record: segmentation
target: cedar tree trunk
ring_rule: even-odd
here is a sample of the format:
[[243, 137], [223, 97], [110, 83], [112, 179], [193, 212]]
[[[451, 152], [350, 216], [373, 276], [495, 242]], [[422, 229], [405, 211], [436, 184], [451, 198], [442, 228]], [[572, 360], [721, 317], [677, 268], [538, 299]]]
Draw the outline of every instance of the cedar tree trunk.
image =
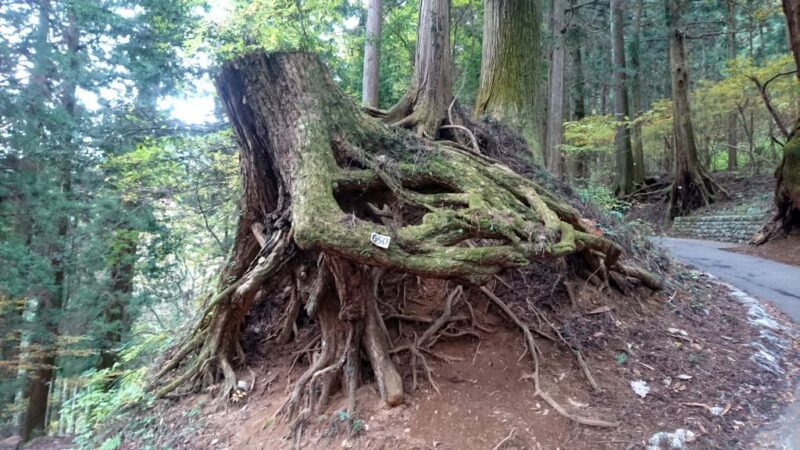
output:
[[630, 53], [631, 67], [633, 75], [631, 86], [632, 100], [632, 107], [633, 113], [630, 118], [635, 121], [631, 127], [632, 148], [633, 158], [633, 184], [641, 187], [644, 183], [645, 173], [643, 146], [642, 125], [638, 120], [642, 112], [641, 73], [641, 22], [644, 6], [643, 0], [637, 0], [634, 12], [633, 33], [633, 38], [630, 45]]
[[[70, 218], [65, 213], [61, 213], [57, 220], [57, 237], [50, 250], [50, 264], [53, 274], [53, 289], [40, 297], [36, 312], [36, 320], [44, 327], [44, 332], [39, 335], [37, 344], [41, 350], [32, 353], [30, 363], [33, 367], [29, 372], [25, 391], [27, 398], [24, 416], [20, 428], [20, 436], [24, 442], [47, 432], [47, 415], [51, 383], [55, 383], [56, 371], [57, 339], [59, 332], [58, 314], [62, 308], [65, 295], [66, 259], [65, 248], [70, 227]], [[61, 105], [68, 117], [74, 119], [76, 111], [76, 99], [79, 41], [80, 36], [74, 12], [69, 11], [67, 21], [63, 36], [69, 60], [69, 70], [63, 84], [61, 99]], [[59, 180], [61, 190], [68, 201], [72, 195], [72, 170], [70, 158], [66, 156], [61, 163]], [[50, 0], [40, 0], [40, 27], [49, 29]], [[66, 147], [73, 147], [72, 137], [68, 130], [59, 136]]]
[[630, 128], [627, 122], [630, 118], [627, 91], [627, 84], [626, 65], [624, 49], [623, 18], [624, 0], [611, 0], [611, 28], [612, 56], [614, 87], [614, 114], [617, 124], [615, 130], [615, 155], [616, 169], [615, 194], [622, 196], [632, 193], [634, 184], [634, 164], [630, 138]]
[[[728, 171], [732, 172], [736, 171], [738, 167], [737, 146], [737, 117], [735, 111], [731, 111], [727, 116], [727, 143], [728, 165]], [[728, 59], [731, 60], [735, 59], [737, 55], [735, 29], [736, 25], [735, 4], [734, 0], [728, 0], [727, 5], [727, 25], [728, 29], [727, 36], [727, 45]]]
[[547, 167], [555, 177], [560, 178], [564, 176], [564, 164], [561, 149], [564, 135], [563, 124], [564, 117], [563, 108], [565, 57], [566, 47], [565, 43], [566, 23], [566, 10], [565, 0], [553, 0], [553, 6], [551, 28], [553, 39], [553, 44], [549, 74], [549, 92], [547, 110], [546, 143], [544, 148]]
[[386, 112], [384, 119], [389, 124], [411, 129], [421, 136], [438, 137], [440, 128], [448, 118], [448, 109], [453, 101], [452, 84], [452, 65], [449, 38], [450, 34], [449, 0], [420, 0], [414, 77], [408, 90], [398, 103]]
[[681, 0], [666, 0], [668, 20], [669, 48], [671, 79], [673, 124], [674, 179], [670, 194], [669, 205], [667, 210], [668, 220], [684, 215], [697, 208], [710, 205], [718, 192], [724, 196], [724, 192], [715, 182], [698, 161], [696, 143], [692, 125], [689, 100], [689, 67], [685, 51], [684, 41], [685, 37], [680, 25]]
[[380, 55], [381, 27], [382, 17], [381, 6], [381, 0], [369, 0], [366, 28], [364, 60], [362, 84], [362, 103], [366, 106], [376, 108], [379, 106], [379, 77]]
[[536, 0], [485, 0], [480, 83], [475, 106], [476, 117], [487, 116], [505, 123], [522, 134], [529, 143], [533, 151], [540, 151], [540, 117], [542, 106], [540, 102], [541, 87], [540, 23], [542, 19], [541, 6]]

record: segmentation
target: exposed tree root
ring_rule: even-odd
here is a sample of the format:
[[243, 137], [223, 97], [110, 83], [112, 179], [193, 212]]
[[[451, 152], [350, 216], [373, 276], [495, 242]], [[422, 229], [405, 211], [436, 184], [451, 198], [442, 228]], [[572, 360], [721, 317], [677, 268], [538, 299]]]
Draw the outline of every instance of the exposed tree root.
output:
[[703, 167], [698, 165], [683, 173], [678, 175], [673, 182], [669, 194], [669, 202], [667, 210], [667, 219], [671, 220], [679, 216], [683, 216], [696, 209], [709, 206], [718, 199], [726, 198], [728, 194]]
[[538, 352], [533, 335], [530, 330], [506, 304], [490, 290], [484, 286], [479, 289], [486, 295], [522, 330], [527, 344], [528, 350], [532, 358], [534, 373], [528, 377], [534, 381], [534, 394], [540, 397], [561, 415], [571, 420], [581, 424], [590, 426], [614, 428], [619, 426], [619, 422], [610, 422], [598, 419], [584, 417], [572, 414], [567, 411], [545, 391], [541, 387], [539, 376], [539, 371]]
[[[242, 277], [223, 289], [209, 301], [203, 315], [188, 340], [155, 376], [155, 381], [160, 382], [162, 378], [178, 367], [184, 359], [194, 353], [193, 360], [188, 369], [156, 391], [156, 398], [163, 397], [187, 382], [199, 381], [204, 388], [214, 385], [222, 374], [223, 383], [220, 397], [226, 399], [236, 386], [236, 377], [230, 362], [242, 354], [239, 342], [239, 331], [241, 324], [255, 297], [256, 291], [281, 270], [294, 256], [294, 246], [289, 235], [282, 231], [277, 231], [263, 249], [268, 251], [268, 256], [259, 258], [258, 262]], [[155, 388], [155, 382], [150, 388]]]
[[[475, 330], [496, 331], [480, 324], [478, 312], [464, 299], [461, 285], [448, 292], [442, 313], [434, 319], [406, 313], [405, 277], [410, 275], [481, 285], [495, 278], [499, 272], [567, 257], [599, 285], [607, 286], [612, 275], [656, 289], [662, 284], [658, 277], [624, 259], [622, 247], [604, 236], [574, 208], [540, 184], [517, 173], [485, 153], [483, 132], [460, 124], [446, 108], [429, 108], [418, 102], [388, 112], [370, 111], [391, 122], [403, 111], [397, 125], [417, 125], [418, 134], [465, 140], [438, 144], [384, 124], [362, 113], [331, 81], [317, 56], [300, 53], [250, 55], [226, 64], [217, 86], [240, 143], [244, 198], [240, 229], [248, 232], [239, 236], [230, 266], [238, 268], [208, 303], [191, 335], [156, 376], [157, 382], [176, 371], [180, 372], [156, 393], [160, 398], [184, 384], [201, 387], [221, 385], [220, 397], [226, 400], [236, 384], [235, 368], [244, 362], [239, 333], [248, 310], [257, 300], [267, 304], [289, 295], [279, 320], [276, 310], [269, 328], [278, 345], [291, 341], [299, 322], [319, 324], [320, 348], [315, 352], [313, 340], [296, 355], [309, 355], [309, 365], [292, 386], [278, 415], [291, 423], [292, 436], [298, 443], [309, 417], [323, 412], [337, 391], [344, 396], [349, 417], [357, 416], [356, 390], [371, 368], [383, 400], [389, 407], [403, 403], [403, 381], [390, 355], [408, 351], [414, 388], [419, 368], [438, 391], [428, 357], [451, 363], [455, 358], [433, 352], [432, 346], [442, 338], [480, 337]], [[581, 424], [615, 427], [613, 423], [571, 415], [540, 388], [537, 351], [531, 330], [489, 289], [481, 288], [525, 333], [527, 348], [534, 361], [534, 392], [561, 414]], [[420, 335], [393, 348], [381, 308], [389, 319], [428, 325]], [[293, 257], [312, 267], [307, 275], [282, 269]], [[597, 385], [578, 351], [576, 359], [592, 385]], [[556, 341], [561, 334], [551, 325], [557, 336], [540, 329], [535, 332]], [[442, 130], [444, 113], [450, 123]], [[567, 263], [554, 266], [566, 272]], [[553, 289], [565, 280], [560, 276]]]

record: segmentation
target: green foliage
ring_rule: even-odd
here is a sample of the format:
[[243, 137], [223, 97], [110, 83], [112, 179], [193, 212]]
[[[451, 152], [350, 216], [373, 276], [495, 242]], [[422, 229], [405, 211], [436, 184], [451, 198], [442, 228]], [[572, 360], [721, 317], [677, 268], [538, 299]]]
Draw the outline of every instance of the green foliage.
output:
[[[140, 334], [120, 352], [119, 363], [112, 368], [99, 370], [91, 369], [81, 374], [79, 380], [83, 383], [77, 394], [62, 405], [59, 417], [73, 425], [78, 432], [75, 441], [83, 448], [93, 448], [97, 445], [94, 441], [98, 424], [103, 423], [134, 406], [150, 405], [155, 399], [145, 390], [149, 380], [148, 376], [151, 362], [171, 346], [175, 337], [166, 333], [158, 334]], [[119, 445], [119, 434], [104, 441], [102, 445]]]
[[98, 450], [115, 450], [119, 448], [121, 444], [121, 435], [118, 434], [113, 437], [109, 438], [101, 444]]
[[620, 219], [625, 215], [630, 208], [630, 203], [616, 197], [608, 187], [589, 182], [586, 186], [577, 188], [577, 192], [583, 202], [586, 203], [590, 202], [594, 204], [611, 216]]
[[568, 153], [591, 152], [600, 152], [611, 153], [614, 149], [614, 143], [615, 129], [617, 125], [612, 115], [590, 115], [577, 121], [567, 122], [564, 123], [564, 138], [565, 144], [561, 145], [562, 150]]

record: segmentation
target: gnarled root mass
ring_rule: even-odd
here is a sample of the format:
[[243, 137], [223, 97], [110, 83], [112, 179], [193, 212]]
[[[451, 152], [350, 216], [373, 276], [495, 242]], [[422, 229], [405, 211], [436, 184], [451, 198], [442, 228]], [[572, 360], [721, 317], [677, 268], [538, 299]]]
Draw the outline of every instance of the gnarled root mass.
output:
[[[472, 307], [462, 299], [462, 286], [451, 290], [441, 317], [427, 321], [431, 324], [422, 334], [393, 346], [383, 319], [409, 320], [402, 309], [393, 312], [379, 306], [382, 275], [451, 279], [466, 286], [484, 284], [505, 269], [522, 268], [536, 261], [559, 260], [568, 256], [600, 283], [623, 279], [653, 288], [661, 286], [658, 277], [624, 260], [622, 247], [607, 238], [563, 199], [473, 147], [426, 139], [368, 117], [337, 87], [316, 55], [301, 53], [252, 54], [225, 64], [216, 85], [239, 140], [243, 196], [238, 240], [219, 292], [209, 300], [191, 336], [157, 375], [159, 379], [177, 373], [158, 393], [163, 397], [179, 386], [222, 386], [222, 398], [227, 398], [236, 384], [234, 366], [244, 363], [239, 336], [247, 312], [255, 302], [275, 303], [280, 296], [288, 297], [282, 318], [275, 321], [273, 335], [278, 343], [290, 340], [299, 318], [319, 325], [321, 348], [311, 357], [308, 369], [296, 380], [281, 412], [299, 434], [307, 417], [322, 410], [337, 389], [346, 395], [348, 414], [356, 415], [355, 388], [372, 373], [385, 403], [393, 406], [403, 401], [403, 380], [395, 365], [401, 353], [409, 355], [414, 380], [419, 367], [431, 376], [426, 357], [440, 358], [430, 348], [439, 337], [475, 336], [477, 324]], [[287, 262], [291, 260], [311, 262], [309, 273], [298, 277]], [[452, 325], [471, 316], [472, 329]], [[549, 398], [537, 383], [538, 395]]]
[[800, 228], [800, 120], [799, 118], [783, 149], [784, 155], [781, 163], [775, 172], [776, 186], [774, 198], [776, 213], [768, 223], [753, 237], [752, 242], [757, 245], [762, 244], [774, 239], [783, 237], [794, 230]]
[[699, 165], [694, 165], [676, 176], [669, 190], [669, 203], [667, 211], [667, 219], [671, 220], [679, 216], [683, 216], [701, 207], [707, 207], [719, 199], [727, 197], [727, 193], [713, 178], [706, 170]]

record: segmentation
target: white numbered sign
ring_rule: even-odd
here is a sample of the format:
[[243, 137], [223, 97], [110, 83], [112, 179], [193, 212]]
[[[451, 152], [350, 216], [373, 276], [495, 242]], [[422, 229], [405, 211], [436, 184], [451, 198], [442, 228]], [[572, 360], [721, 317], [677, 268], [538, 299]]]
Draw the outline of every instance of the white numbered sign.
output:
[[372, 232], [370, 237], [370, 241], [375, 245], [381, 248], [387, 249], [389, 246], [391, 238], [387, 236]]

